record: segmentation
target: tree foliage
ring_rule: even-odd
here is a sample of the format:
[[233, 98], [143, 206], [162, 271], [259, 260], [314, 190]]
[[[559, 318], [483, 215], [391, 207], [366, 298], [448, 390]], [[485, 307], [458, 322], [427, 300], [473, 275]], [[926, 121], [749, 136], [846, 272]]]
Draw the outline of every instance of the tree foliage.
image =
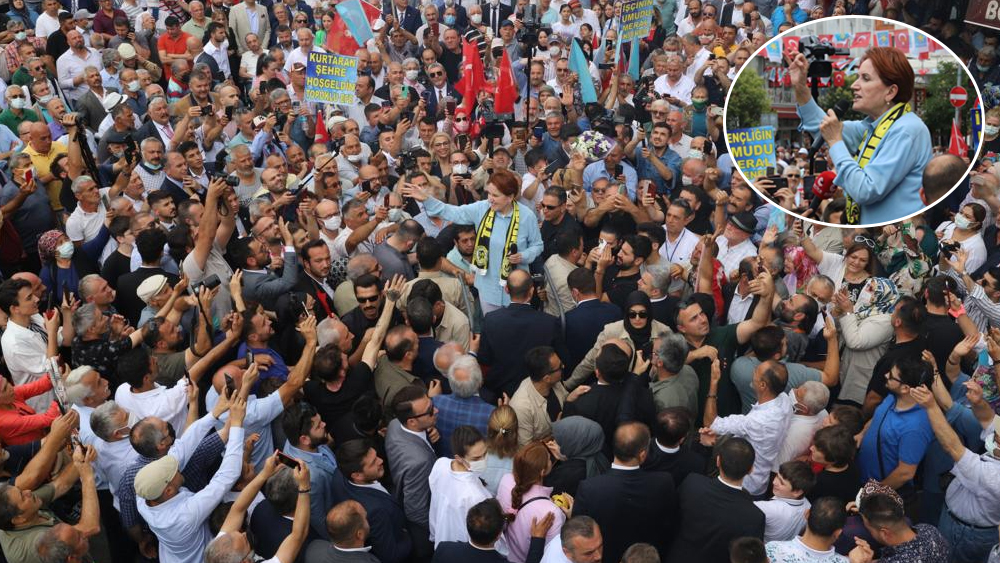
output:
[[742, 72], [734, 85], [729, 100], [727, 110], [727, 127], [734, 129], [741, 128], [755, 127], [760, 125], [761, 115], [771, 110], [770, 101], [766, 91], [763, 77], [751, 69], [747, 69]]

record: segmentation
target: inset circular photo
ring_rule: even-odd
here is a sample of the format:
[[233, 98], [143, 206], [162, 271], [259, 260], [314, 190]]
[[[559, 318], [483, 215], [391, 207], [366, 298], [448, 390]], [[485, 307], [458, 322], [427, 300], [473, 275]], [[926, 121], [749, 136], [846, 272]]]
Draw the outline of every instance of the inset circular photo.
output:
[[896, 21], [866, 16], [841, 16], [796, 26], [763, 45], [738, 73], [725, 105], [725, 134], [728, 150], [739, 173], [763, 198], [800, 218], [833, 226], [851, 225], [871, 227], [903, 220], [924, 210], [951, 192], [968, 172], [982, 141], [983, 117], [979, 90], [960, 59], [952, 51], [919, 30]]

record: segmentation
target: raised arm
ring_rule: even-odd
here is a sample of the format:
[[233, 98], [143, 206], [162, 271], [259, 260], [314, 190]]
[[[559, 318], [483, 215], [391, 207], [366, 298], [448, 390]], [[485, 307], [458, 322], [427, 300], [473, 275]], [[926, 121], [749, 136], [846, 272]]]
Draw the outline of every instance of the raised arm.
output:
[[277, 457], [274, 453], [266, 460], [263, 468], [250, 483], [246, 485], [231, 507], [220, 529], [220, 533], [231, 533], [238, 532], [242, 529], [246, 514], [254, 499], [270, 477], [277, 473], [281, 468], [277, 461]]
[[80, 477], [82, 497], [80, 519], [74, 526], [80, 533], [87, 537], [97, 535], [101, 529], [99, 501], [97, 496], [96, 481], [93, 468], [93, 463], [97, 456], [96, 449], [92, 446], [74, 447], [73, 458], [73, 463]]
[[737, 324], [737, 339], [740, 344], [746, 344], [755, 332], [769, 323], [771, 315], [771, 307], [765, 305], [772, 302], [775, 289], [774, 281], [770, 273], [765, 269], [757, 278], [749, 283], [751, 293], [760, 296], [760, 303], [764, 305], [755, 307], [752, 318]]
[[317, 348], [316, 317], [310, 314], [298, 323], [296, 328], [306, 340], [299, 360], [290, 371], [288, 378], [279, 388], [278, 392], [285, 407], [290, 404], [299, 390], [304, 386], [305, 381], [311, 370], [315, 353]]
[[310, 524], [310, 474], [308, 466], [302, 460], [297, 460], [299, 465], [294, 471], [294, 476], [299, 489], [293, 518], [293, 526], [290, 535], [285, 538], [279, 546], [275, 556], [279, 563], [291, 563], [295, 560], [301, 549], [307, 536]]
[[403, 276], [397, 274], [393, 278], [387, 285], [385, 292], [387, 301], [386, 302], [372, 334], [365, 348], [361, 361], [368, 365], [373, 370], [374, 370], [380, 348], [391, 321], [396, 304], [402, 293], [405, 282]]
[[959, 437], [952, 428], [934, 397], [933, 393], [922, 384], [920, 387], [910, 388], [910, 396], [926, 410], [934, 434], [941, 446], [956, 463], [967, 451]]

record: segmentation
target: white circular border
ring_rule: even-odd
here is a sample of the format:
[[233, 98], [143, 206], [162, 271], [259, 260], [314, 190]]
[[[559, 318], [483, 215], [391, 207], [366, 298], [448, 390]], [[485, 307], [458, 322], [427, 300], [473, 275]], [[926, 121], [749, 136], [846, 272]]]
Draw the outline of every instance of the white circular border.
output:
[[[797, 25], [773, 37], [753, 53], [734, 78], [725, 99], [723, 115], [723, 135], [728, 152], [732, 155], [728, 140], [728, 124], [727, 120], [729, 100], [735, 89], [735, 85], [743, 71], [749, 68], [748, 62], [764, 53], [768, 44], [794, 32], [801, 32], [807, 27], [818, 22], [835, 19], [853, 19], [876, 20], [889, 23], [895, 26], [901, 26], [924, 35], [938, 44], [940, 48], [946, 50], [964, 71], [976, 93], [983, 116], [984, 125], [986, 109], [982, 103], [982, 96], [978, 86], [967, 67], [955, 53], [934, 36], [903, 22], [875, 16], [845, 15], [824, 18]], [[771, 199], [751, 182], [733, 159], [732, 166], [752, 190], [765, 201], [775, 206], [783, 212], [796, 218], [807, 222], [835, 228], [869, 228], [889, 225], [907, 220], [926, 211], [948, 197], [964, 181], [976, 164], [982, 151], [984, 134], [981, 129], [977, 151], [971, 160], [969, 167], [957, 183], [938, 199], [910, 215], [880, 223], [855, 225], [835, 224], [803, 216], [787, 209]]]

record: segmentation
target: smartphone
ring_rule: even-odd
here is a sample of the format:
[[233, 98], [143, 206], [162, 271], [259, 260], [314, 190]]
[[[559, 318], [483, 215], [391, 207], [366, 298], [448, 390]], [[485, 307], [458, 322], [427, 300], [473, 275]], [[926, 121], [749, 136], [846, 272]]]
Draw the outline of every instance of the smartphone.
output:
[[615, 176], [616, 178], [622, 175], [624, 171], [623, 170], [623, 165], [619, 164], [615, 166]]
[[711, 116], [715, 117], [722, 116], [724, 112], [724, 108], [715, 106], [711, 109], [710, 114]]
[[74, 451], [77, 448], [83, 449], [84, 447], [77, 434], [72, 432], [70, 435], [70, 440]]
[[106, 194], [101, 194], [100, 198], [103, 205], [106, 211], [110, 210], [111, 209], [110, 202]]
[[232, 120], [234, 116], [235, 108], [235, 106], [229, 106], [225, 108], [225, 114], [227, 118], [227, 119]]
[[748, 13], [744, 13], [743, 19], [745, 28], [746, 27], [750, 27], [751, 23], [751, 15]]
[[389, 204], [390, 194], [386, 194], [383, 199], [383, 207], [389, 208]]
[[469, 144], [470, 139], [468, 134], [460, 134], [456, 136], [456, 140], [458, 144], [459, 150], [464, 151]]
[[767, 177], [773, 184], [773, 188], [770, 189], [769, 192], [775, 192], [780, 189], [788, 187], [788, 179], [784, 177], [780, 176], [769, 176]]
[[513, 255], [518, 253], [518, 248], [516, 243], [511, 243], [509, 253], [508, 255]]
[[628, 194], [628, 190], [627, 185], [623, 184], [620, 184], [618, 188], [618, 194], [627, 196]]
[[545, 128], [541, 125], [536, 125], [538, 126], [533, 127], [532, 132], [533, 136], [535, 136], [538, 140], [542, 140], [545, 132]]
[[234, 396], [236, 389], [235, 383], [233, 378], [229, 375], [225, 373], [225, 381], [226, 395], [231, 398]]
[[33, 169], [30, 168], [24, 172], [24, 181], [26, 184], [31, 182], [33, 179]]
[[254, 355], [252, 351], [251, 351], [248, 347], [245, 356], [246, 361], [247, 365], [247, 369], [253, 362], [254, 364]]
[[72, 293], [68, 290], [68, 286], [64, 283], [62, 288], [63, 294], [63, 299], [66, 303], [70, 303], [72, 300]]
[[824, 159], [816, 159], [813, 164], [813, 171], [815, 174], [819, 174], [828, 170], [828, 162]]
[[294, 459], [280, 451], [276, 451], [276, 457], [278, 462], [292, 469], [298, 468], [298, 464], [295, 459]]
[[775, 170], [776, 169], [772, 166], [767, 166], [766, 169], [765, 176], [774, 176]]
[[433, 23], [433, 34], [436, 36], [440, 35], [439, 34], [439, 29], [440, 25], [439, 23], [435, 23], [434, 25]]
[[221, 284], [221, 281], [218, 275], [214, 274], [207, 277], [203, 280], [202, 285], [210, 290], [213, 289]]
[[544, 171], [550, 178], [559, 168], [559, 161], [555, 161], [548, 164]]
[[652, 182], [649, 182], [647, 186], [647, 197], [651, 198], [655, 198], [656, 194], [657, 188], [656, 184]]
[[457, 105], [456, 100], [450, 97], [446, 98], [446, 109], [450, 115], [454, 115]]

